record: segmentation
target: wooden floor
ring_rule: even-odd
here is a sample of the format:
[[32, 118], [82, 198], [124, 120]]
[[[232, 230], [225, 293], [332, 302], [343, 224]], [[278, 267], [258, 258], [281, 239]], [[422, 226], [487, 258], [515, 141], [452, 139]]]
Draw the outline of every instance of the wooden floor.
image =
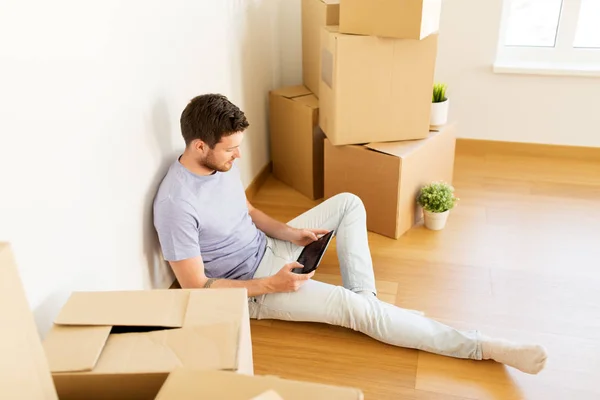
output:
[[[397, 241], [374, 234], [369, 235], [380, 298], [400, 306], [423, 310], [431, 317], [460, 328], [476, 328], [489, 335], [499, 335], [511, 339], [541, 342], [550, 351], [546, 369], [537, 376], [527, 375], [493, 362], [458, 360], [382, 344], [359, 333], [327, 325], [275, 321], [251, 321], [256, 373], [277, 375], [282, 377], [357, 387], [364, 391], [366, 399], [436, 399], [552, 399], [569, 400], [600, 399], [600, 162], [589, 157], [563, 158], [551, 155], [540, 157], [488, 150], [484, 151], [458, 146], [455, 170], [455, 186], [461, 202], [451, 213], [446, 229], [436, 233], [418, 225]], [[270, 177], [253, 199], [253, 204], [279, 220], [286, 221], [317, 204]], [[341, 283], [335, 251], [331, 248], [314, 279], [337, 284]]]

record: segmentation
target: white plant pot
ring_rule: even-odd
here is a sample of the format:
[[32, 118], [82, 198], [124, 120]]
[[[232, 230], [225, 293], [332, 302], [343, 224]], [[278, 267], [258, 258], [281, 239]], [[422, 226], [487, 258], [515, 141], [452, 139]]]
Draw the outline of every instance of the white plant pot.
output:
[[430, 117], [430, 126], [438, 126], [446, 124], [448, 119], [449, 99], [447, 99], [443, 102], [439, 103], [432, 103]]
[[431, 212], [423, 209], [424, 215], [424, 222], [427, 229], [434, 230], [440, 230], [445, 227], [450, 210], [440, 213]]

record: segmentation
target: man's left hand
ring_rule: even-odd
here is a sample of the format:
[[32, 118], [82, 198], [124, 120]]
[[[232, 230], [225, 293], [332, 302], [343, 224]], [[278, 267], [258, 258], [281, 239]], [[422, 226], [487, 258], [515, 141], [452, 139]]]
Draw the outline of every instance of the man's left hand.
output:
[[291, 234], [289, 241], [299, 246], [303, 247], [317, 240], [321, 234], [322, 235], [327, 234], [330, 230], [322, 229], [300, 229], [294, 228]]

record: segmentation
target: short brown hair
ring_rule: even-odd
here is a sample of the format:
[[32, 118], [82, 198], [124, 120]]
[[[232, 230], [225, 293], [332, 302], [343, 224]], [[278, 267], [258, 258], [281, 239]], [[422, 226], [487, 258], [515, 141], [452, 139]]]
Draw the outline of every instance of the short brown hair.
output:
[[223, 136], [227, 136], [245, 130], [249, 124], [243, 112], [223, 95], [219, 94], [203, 94], [192, 99], [183, 111], [180, 120], [182, 135], [187, 146], [194, 140], [199, 139], [206, 143], [212, 148], [219, 142]]

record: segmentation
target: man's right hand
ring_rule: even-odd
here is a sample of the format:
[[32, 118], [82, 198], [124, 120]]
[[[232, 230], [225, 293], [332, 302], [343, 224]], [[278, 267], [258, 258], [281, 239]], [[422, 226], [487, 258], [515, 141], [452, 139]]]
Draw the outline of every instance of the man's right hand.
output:
[[283, 268], [274, 275], [268, 278], [269, 280], [269, 287], [273, 293], [282, 292], [295, 292], [314, 275], [315, 270], [308, 274], [297, 274], [291, 271], [296, 268], [303, 268], [303, 266], [296, 262], [285, 264]]

